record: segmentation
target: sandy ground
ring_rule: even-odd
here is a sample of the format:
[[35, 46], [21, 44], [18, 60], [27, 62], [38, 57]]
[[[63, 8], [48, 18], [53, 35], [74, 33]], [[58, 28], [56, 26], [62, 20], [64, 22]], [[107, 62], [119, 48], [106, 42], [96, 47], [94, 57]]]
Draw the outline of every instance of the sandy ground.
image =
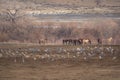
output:
[[16, 63], [12, 61], [12, 58], [6, 58], [8, 59], [1, 58], [0, 61], [0, 80], [120, 80], [120, 60], [110, 61], [112, 60], [96, 60], [92, 61], [76, 60], [73, 59], [69, 60], [59, 60], [55, 61], [47, 62], [43, 60], [44, 61], [39, 61], [28, 60], [24, 63], [18, 62]]

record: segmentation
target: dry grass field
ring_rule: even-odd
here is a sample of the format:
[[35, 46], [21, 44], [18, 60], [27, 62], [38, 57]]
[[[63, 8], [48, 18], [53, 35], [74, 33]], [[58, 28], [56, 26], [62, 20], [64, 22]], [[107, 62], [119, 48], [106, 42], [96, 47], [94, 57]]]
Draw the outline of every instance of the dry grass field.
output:
[[[50, 6], [48, 5], [53, 5], [53, 7], [56, 6], [72, 6], [70, 7], [77, 6], [87, 6], [91, 7], [92, 6], [96, 6], [96, 2], [95, 1], [97, 0], [21, 0], [25, 2], [28, 1], [30, 1], [31, 2], [44, 4]], [[101, 5], [112, 6], [119, 6], [120, 2], [119, 0], [101, 0], [100, 3]]]
[[[102, 0], [98, 4], [93, 0], [0, 0], [0, 80], [120, 80], [120, 45], [119, 40], [120, 14], [120, 0]], [[69, 37], [73, 38], [77, 35], [78, 39], [82, 35], [87, 38], [97, 39], [99, 37], [104, 39], [111, 38], [109, 39], [115, 38], [114, 42], [119, 45], [73, 45], [59, 45], [55, 39], [60, 39]], [[52, 43], [56, 43], [57, 45], [44, 45], [45, 43], [43, 39], [42, 43], [44, 43], [40, 45], [42, 38], [47, 42], [47, 38]], [[25, 44], [19, 44], [19, 42], [26, 42]], [[31, 43], [38, 42], [39, 40], [39, 44], [33, 44]], [[17, 43], [8, 43], [11, 42], [16, 42]], [[26, 43], [31, 42], [30, 44]], [[106, 42], [110, 43], [106, 40]]]
[[[18, 45], [14, 45], [8, 44], [10, 45], [1, 45], [0, 50], [0, 80], [120, 80], [120, 50], [120, 46], [110, 46], [112, 45], [106, 46], [93, 46], [95, 45], [90, 46], [86, 45], [87, 46], [82, 46], [56, 45], [48, 45], [43, 46], [37, 45], [32, 46]], [[102, 53], [103, 54], [105, 55], [102, 56]], [[99, 56], [101, 55], [101, 59]]]

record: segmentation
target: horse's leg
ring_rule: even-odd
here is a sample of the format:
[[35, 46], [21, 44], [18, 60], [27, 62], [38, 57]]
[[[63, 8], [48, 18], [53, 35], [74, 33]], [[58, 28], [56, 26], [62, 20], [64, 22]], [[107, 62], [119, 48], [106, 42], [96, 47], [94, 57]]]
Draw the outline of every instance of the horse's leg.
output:
[[91, 40], [89, 40], [90, 45], [91, 44]]

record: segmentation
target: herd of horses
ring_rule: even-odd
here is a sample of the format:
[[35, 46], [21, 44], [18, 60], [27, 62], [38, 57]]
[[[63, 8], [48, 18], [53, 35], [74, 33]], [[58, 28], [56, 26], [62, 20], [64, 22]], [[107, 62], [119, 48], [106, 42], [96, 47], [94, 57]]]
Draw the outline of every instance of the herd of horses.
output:
[[[81, 38], [81, 39], [63, 39], [63, 41], [62, 42], [64, 45], [80, 45], [83, 44], [83, 45], [86, 44], [89, 45], [89, 44], [92, 44], [92, 41], [90, 39], [83, 39]], [[106, 39], [100, 39], [100, 38], [98, 38], [96, 40], [97, 41], [97, 44], [108, 44], [111, 45], [114, 41], [112, 37], [106, 38]], [[94, 43], [94, 42], [93, 43]]]
[[[92, 44], [92, 41], [89, 39], [83, 39], [85, 38], [81, 39], [83, 38], [75, 39], [71, 38], [69, 39], [63, 39], [62, 42], [63, 45], [82, 45], [83, 43], [83, 45], [87, 44], [88, 45]], [[48, 41], [48, 39], [40, 39], [39, 42], [40, 45], [45, 45]], [[105, 43], [110, 44], [111, 44], [113, 40], [113, 38], [111, 37], [107, 39], [105, 39], [107, 42]], [[99, 39], [96, 39], [97, 43], [98, 44], [102, 44], [104, 40], [104, 39], [97, 38]]]
[[[63, 39], [63, 42], [61, 42], [65, 45], [76, 45], [87, 44], [91, 44], [91, 40], [89, 39]], [[101, 40], [98, 38], [97, 40], [98, 44], [102, 44], [102, 40]]]
[[[91, 40], [89, 39], [63, 39], [62, 42], [63, 45], [79, 45], [86, 44], [90, 45], [91, 44]], [[44, 45], [48, 42], [47, 39], [40, 39], [39, 42], [40, 45]], [[98, 44], [102, 44], [102, 40], [101, 39], [97, 39]]]
[[91, 44], [91, 40], [87, 39], [64, 39], [63, 42], [64, 45], [74, 45], [87, 44]]

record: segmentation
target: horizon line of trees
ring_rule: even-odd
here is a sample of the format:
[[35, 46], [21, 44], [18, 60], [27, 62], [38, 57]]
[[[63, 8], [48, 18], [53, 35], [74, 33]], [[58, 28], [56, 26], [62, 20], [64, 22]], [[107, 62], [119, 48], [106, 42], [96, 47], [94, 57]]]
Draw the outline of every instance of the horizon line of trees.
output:
[[[115, 44], [120, 44], [119, 40], [120, 38], [120, 31], [119, 33], [120, 27], [100, 27], [88, 28], [84, 28], [76, 27], [75, 25], [73, 26], [67, 25], [67, 23], [63, 25], [64, 24], [60, 24], [60, 26], [58, 27], [51, 26], [46, 24], [41, 26], [36, 27], [32, 24], [24, 23], [19, 23], [21, 22], [14, 24], [12, 24], [8, 22], [0, 22], [0, 42], [9, 42], [13, 41], [24, 42], [39, 43], [37, 42], [41, 39], [46, 39], [49, 41], [47, 42], [53, 43], [61, 40], [67, 38], [65, 39], [70, 38], [72, 39], [77, 38], [88, 38], [92, 40], [93, 41], [97, 40], [98, 38], [102, 39], [106, 39], [111, 37], [115, 40], [116, 40]], [[49, 27], [44, 27], [47, 25]]]

